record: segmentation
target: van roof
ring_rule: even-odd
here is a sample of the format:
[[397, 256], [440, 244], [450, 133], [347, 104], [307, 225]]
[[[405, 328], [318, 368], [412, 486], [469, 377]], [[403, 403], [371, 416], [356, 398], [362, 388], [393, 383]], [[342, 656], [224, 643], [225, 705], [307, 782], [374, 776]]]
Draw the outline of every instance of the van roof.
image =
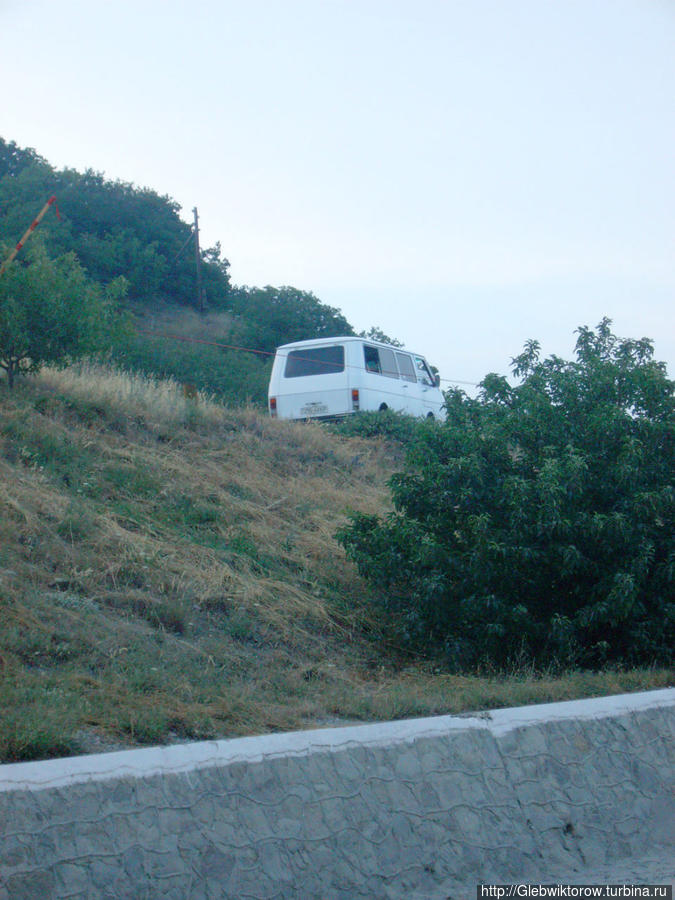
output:
[[369, 338], [357, 336], [336, 336], [334, 337], [320, 338], [293, 342], [277, 347], [277, 351], [328, 345], [332, 345], [337, 343], [356, 342], [372, 344], [404, 352], [413, 355], [424, 356], [406, 348], [402, 348]]

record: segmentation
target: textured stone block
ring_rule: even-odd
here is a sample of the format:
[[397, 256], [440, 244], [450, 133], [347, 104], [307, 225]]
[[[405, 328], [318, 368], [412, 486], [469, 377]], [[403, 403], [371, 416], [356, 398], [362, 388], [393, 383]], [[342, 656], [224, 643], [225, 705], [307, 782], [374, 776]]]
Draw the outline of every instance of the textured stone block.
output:
[[0, 768], [0, 900], [71, 898], [260, 898], [435, 898], [475, 896], [475, 883], [514, 881], [583, 872], [589, 865], [614, 864], [628, 855], [643, 853], [655, 842], [672, 842], [675, 691], [495, 712], [488, 719], [442, 718], [200, 744]]

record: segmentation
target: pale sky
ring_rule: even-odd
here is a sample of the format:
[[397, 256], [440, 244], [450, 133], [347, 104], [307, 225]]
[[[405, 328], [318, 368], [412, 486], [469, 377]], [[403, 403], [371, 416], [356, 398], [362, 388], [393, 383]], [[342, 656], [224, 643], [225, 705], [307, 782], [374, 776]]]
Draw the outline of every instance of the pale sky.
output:
[[171, 196], [182, 205], [185, 220], [199, 207], [203, 247], [220, 240], [236, 285], [293, 285], [340, 309], [358, 330], [376, 325], [437, 364], [443, 378], [477, 382], [489, 371], [505, 372], [527, 338], [539, 339], [544, 353], [572, 357], [575, 328], [610, 317], [619, 336], [654, 338], [656, 353], [675, 378], [674, 150], [675, 2], [670, 0], [228, 0], [0, 0], [2, 101], [0, 136], [34, 148], [56, 167], [88, 168]]

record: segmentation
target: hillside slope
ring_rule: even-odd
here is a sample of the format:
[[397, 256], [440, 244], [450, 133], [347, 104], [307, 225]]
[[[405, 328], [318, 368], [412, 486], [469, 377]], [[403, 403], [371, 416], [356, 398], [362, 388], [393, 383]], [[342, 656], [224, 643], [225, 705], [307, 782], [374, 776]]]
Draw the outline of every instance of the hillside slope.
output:
[[186, 401], [176, 384], [151, 382], [102, 370], [44, 372], [12, 392], [0, 388], [0, 760], [37, 758], [123, 746], [306, 727], [353, 719], [389, 718], [586, 695], [666, 684], [668, 672], [615, 673], [532, 679], [522, 672], [510, 679], [449, 676], [404, 656], [393, 645], [387, 622], [378, 621], [366, 587], [333, 538], [348, 509], [381, 512], [388, 508], [386, 481], [401, 460], [402, 448], [379, 440], [335, 435], [321, 426], [275, 422], [251, 408], [232, 410], [200, 398]]

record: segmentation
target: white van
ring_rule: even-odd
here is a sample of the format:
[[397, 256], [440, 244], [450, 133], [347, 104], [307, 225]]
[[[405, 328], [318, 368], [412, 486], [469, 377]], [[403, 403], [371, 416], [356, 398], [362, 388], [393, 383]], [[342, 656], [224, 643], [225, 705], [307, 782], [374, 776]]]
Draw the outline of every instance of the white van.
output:
[[303, 341], [287, 344], [277, 349], [271, 375], [268, 398], [270, 416], [285, 419], [333, 418], [361, 411], [395, 410], [417, 416], [445, 419], [444, 398], [439, 388], [439, 378], [433, 374], [424, 356], [368, 339], [347, 336]]

